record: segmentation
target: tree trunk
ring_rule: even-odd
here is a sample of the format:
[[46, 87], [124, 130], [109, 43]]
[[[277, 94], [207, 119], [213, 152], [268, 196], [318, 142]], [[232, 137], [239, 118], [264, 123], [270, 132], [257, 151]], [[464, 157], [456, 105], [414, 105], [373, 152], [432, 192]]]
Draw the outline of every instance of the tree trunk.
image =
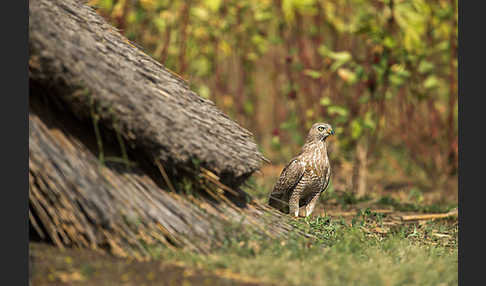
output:
[[357, 142], [356, 148], [355, 161], [353, 168], [353, 181], [352, 179], [353, 190], [358, 197], [362, 197], [362, 196], [366, 195], [367, 181], [367, 155], [368, 157], [367, 147], [363, 139], [362, 139]]

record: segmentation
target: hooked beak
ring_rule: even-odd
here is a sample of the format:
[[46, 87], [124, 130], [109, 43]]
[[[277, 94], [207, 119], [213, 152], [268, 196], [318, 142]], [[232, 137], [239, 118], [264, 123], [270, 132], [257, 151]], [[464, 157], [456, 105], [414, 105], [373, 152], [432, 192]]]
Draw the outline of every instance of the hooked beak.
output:
[[334, 135], [335, 133], [333, 129], [331, 129], [327, 132], [331, 135]]

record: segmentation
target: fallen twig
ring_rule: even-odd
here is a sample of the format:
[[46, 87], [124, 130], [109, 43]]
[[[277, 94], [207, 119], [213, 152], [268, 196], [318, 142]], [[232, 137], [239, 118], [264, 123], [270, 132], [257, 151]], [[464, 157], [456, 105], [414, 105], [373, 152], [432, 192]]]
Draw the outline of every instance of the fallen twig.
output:
[[422, 214], [406, 215], [401, 217], [402, 221], [406, 221], [423, 220], [429, 220], [445, 218], [457, 216], [458, 212], [457, 208], [447, 213], [435, 214]]

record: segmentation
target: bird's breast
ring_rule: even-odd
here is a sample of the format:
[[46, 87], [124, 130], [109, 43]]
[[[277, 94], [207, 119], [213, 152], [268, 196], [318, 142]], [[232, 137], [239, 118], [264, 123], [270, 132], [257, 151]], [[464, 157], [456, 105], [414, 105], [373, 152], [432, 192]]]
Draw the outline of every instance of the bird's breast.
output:
[[325, 149], [324, 150], [320, 148], [316, 148], [310, 155], [307, 159], [306, 170], [308, 171], [309, 175], [314, 176], [320, 177], [325, 176], [326, 170], [328, 166], [328, 160], [327, 153]]

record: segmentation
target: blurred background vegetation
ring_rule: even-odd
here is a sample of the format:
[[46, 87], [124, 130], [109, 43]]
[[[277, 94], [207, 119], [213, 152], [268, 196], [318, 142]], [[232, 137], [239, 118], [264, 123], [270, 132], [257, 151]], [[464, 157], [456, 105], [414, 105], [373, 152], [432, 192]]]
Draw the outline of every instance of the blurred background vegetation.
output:
[[114, 25], [130, 40], [140, 46], [148, 54], [185, 79], [200, 96], [210, 99], [229, 116], [253, 132], [264, 154], [271, 160], [273, 165], [264, 167], [263, 172], [272, 178], [265, 187], [265, 196], [286, 162], [299, 152], [308, 129], [315, 121], [326, 121], [334, 126], [336, 134], [329, 142], [334, 175], [331, 191], [352, 191], [360, 197], [372, 192], [403, 188], [419, 199], [422, 193], [436, 191], [441, 198], [450, 195], [457, 199], [458, 143], [457, 120], [457, 0], [264, 0], [260, 1], [238, 0], [91, 0], [89, 4]]

